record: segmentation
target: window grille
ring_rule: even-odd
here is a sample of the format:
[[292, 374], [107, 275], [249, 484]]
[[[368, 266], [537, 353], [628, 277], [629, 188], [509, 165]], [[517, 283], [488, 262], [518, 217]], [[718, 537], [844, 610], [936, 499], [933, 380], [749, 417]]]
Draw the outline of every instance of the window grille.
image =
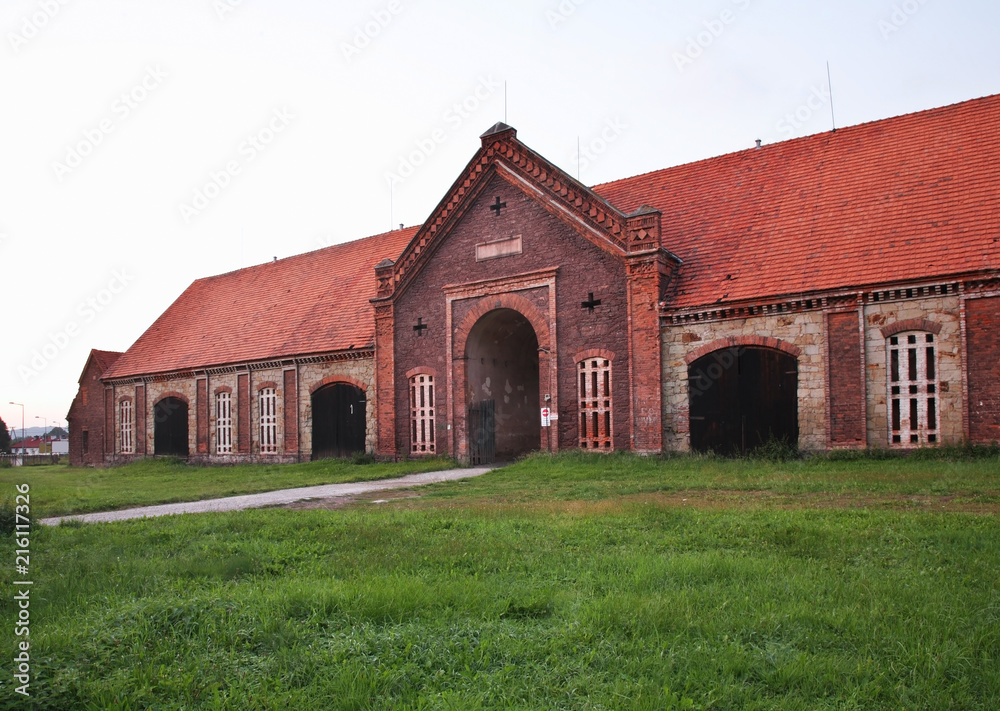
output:
[[609, 451], [613, 450], [612, 422], [611, 361], [604, 359], [585, 359], [579, 363], [579, 411], [580, 415], [579, 446], [584, 449]]
[[917, 445], [937, 444], [939, 440], [939, 385], [937, 377], [937, 349], [934, 334], [925, 332], [901, 333], [889, 338], [888, 349], [889, 424], [891, 444], [903, 447]]
[[434, 376], [429, 374], [418, 374], [410, 378], [411, 434], [411, 454], [435, 454], [435, 407]]
[[133, 404], [131, 400], [124, 400], [120, 402], [120, 454], [134, 454], [133, 416]]
[[232, 395], [228, 392], [221, 392], [216, 395], [216, 446], [217, 454], [229, 454], [233, 452], [232, 433]]
[[277, 433], [277, 407], [276, 390], [272, 388], [265, 388], [259, 391], [260, 449], [261, 454], [273, 454], [278, 452]]

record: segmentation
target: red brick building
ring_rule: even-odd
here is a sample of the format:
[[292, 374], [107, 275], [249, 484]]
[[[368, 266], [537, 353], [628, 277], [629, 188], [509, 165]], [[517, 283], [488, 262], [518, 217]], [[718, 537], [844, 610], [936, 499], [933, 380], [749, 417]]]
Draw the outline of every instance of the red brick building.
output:
[[114, 442], [105, 437], [105, 432], [113, 432], [113, 425], [106, 428], [106, 418], [110, 418], [113, 411], [111, 403], [104, 401], [110, 396], [110, 392], [100, 378], [115, 363], [122, 353], [96, 350], [91, 351], [79, 380], [79, 389], [67, 416], [69, 435], [69, 457], [72, 466], [86, 466], [103, 465], [107, 457], [114, 453]]
[[474, 462], [508, 459], [533, 450], [706, 450], [742, 452], [776, 438], [810, 451], [836, 447], [907, 447], [1000, 440], [1000, 180], [1000, 96], [753, 149], [588, 188], [520, 142], [514, 129], [499, 123], [482, 136], [482, 145], [424, 224], [195, 282], [103, 376], [106, 461], [162, 453], [216, 461], [268, 458], [291, 461], [368, 450], [384, 457], [447, 455]]

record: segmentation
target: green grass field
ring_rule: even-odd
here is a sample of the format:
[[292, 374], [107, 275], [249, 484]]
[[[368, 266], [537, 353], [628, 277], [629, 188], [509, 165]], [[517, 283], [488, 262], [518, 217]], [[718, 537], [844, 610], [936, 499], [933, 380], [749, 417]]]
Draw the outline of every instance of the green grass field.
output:
[[[330, 510], [267, 510], [40, 529], [32, 533], [32, 693], [29, 705], [13, 696], [4, 660], [0, 708], [106, 709], [997, 709], [1000, 697], [1000, 459], [764, 462], [567, 455], [538, 456], [472, 480], [429, 486], [416, 498]], [[2, 619], [14, 619], [10, 576], [0, 587]]]

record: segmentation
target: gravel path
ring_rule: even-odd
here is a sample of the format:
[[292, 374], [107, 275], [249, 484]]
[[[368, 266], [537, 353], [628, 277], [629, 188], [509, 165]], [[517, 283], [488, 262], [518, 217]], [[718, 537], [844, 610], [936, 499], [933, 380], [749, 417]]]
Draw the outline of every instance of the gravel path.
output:
[[113, 511], [41, 519], [40, 523], [46, 525], [57, 525], [65, 520], [76, 520], [86, 522], [103, 522], [178, 514], [229, 511], [290, 504], [295, 502], [318, 498], [353, 496], [376, 491], [404, 488], [479, 476], [489, 471], [493, 467], [479, 467], [414, 474], [392, 479], [374, 481], [314, 486], [191, 502], [166, 504]]

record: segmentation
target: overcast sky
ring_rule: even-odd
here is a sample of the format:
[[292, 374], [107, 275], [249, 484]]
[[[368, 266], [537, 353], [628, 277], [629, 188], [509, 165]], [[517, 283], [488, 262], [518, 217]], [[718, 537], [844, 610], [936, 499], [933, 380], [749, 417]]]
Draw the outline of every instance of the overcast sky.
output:
[[511, 0], [504, 2], [424, 0], [3, 0], [0, 11], [0, 266], [6, 316], [0, 339], [0, 417], [20, 429], [23, 402], [26, 426], [63, 424], [90, 348], [125, 351], [193, 280], [423, 221], [480, 145], [478, 135], [506, 116], [522, 141], [590, 185], [751, 147], [757, 138], [770, 143], [829, 130], [832, 124], [826, 66], [830, 63], [837, 126], [846, 126], [1000, 93], [1000, 4], [983, 0], [713, 0], [708, 2], [632, 0]]

